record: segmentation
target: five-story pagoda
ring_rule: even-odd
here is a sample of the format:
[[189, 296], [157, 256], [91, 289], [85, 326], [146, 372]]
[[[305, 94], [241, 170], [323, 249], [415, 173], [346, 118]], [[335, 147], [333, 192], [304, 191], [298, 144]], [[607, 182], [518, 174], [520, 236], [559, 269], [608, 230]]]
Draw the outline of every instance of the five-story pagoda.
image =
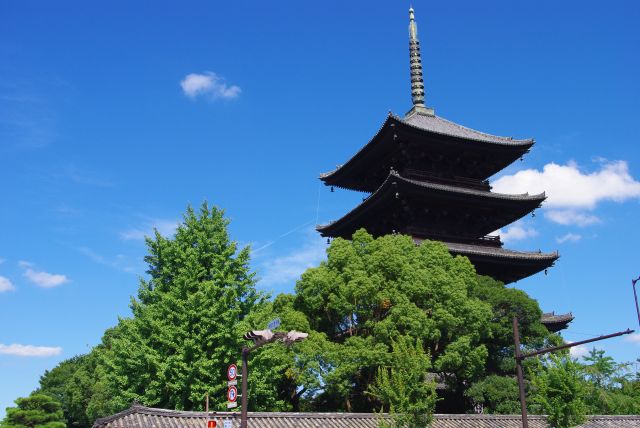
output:
[[[350, 238], [357, 229], [364, 228], [374, 236], [396, 233], [411, 235], [417, 243], [426, 238], [443, 242], [452, 254], [467, 256], [480, 273], [508, 283], [525, 278], [552, 266], [558, 257], [558, 253], [524, 252], [505, 249], [499, 237], [487, 235], [521, 218], [542, 205], [546, 195], [510, 195], [491, 192], [489, 178], [528, 152], [534, 143], [533, 139], [520, 140], [487, 134], [457, 124], [437, 116], [432, 108], [426, 107], [420, 50], [413, 10], [409, 9], [410, 70], [413, 107], [404, 117], [389, 115], [373, 138], [344, 164], [330, 172], [321, 174], [320, 178], [326, 185], [370, 193], [363, 202], [338, 220], [316, 227], [322, 236]], [[565, 327], [572, 318], [569, 313], [565, 322], [548, 326], [555, 331]]]

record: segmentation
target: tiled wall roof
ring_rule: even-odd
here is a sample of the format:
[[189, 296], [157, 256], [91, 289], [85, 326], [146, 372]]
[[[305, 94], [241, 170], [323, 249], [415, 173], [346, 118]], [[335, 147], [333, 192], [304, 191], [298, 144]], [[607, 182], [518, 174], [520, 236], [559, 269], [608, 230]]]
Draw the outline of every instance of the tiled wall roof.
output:
[[[379, 415], [368, 413], [312, 413], [257, 412], [249, 414], [249, 428], [377, 428]], [[96, 420], [93, 428], [206, 428], [206, 413], [200, 412], [174, 411], [170, 410], [150, 408], [134, 404], [130, 409], [109, 417]], [[520, 415], [434, 415], [433, 428], [521, 428]], [[580, 428], [640, 428], [640, 416], [594, 416]], [[223, 419], [232, 419], [232, 428], [239, 428], [239, 413], [221, 412], [210, 412], [211, 418], [215, 418], [219, 423], [218, 427], [222, 428]], [[547, 428], [545, 416], [529, 416], [529, 428]]]

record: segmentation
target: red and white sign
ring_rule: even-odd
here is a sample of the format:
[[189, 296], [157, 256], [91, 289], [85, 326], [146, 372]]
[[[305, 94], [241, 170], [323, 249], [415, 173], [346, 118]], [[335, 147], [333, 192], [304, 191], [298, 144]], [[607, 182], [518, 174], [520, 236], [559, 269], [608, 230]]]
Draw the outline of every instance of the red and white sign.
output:
[[217, 422], [214, 420], [209, 420], [207, 424], [207, 428], [216, 428], [217, 426]]
[[237, 398], [238, 394], [237, 388], [235, 386], [231, 386], [228, 388], [227, 397], [229, 402], [235, 402]]
[[235, 380], [237, 376], [237, 366], [234, 364], [230, 364], [227, 371], [228, 380], [231, 381]]

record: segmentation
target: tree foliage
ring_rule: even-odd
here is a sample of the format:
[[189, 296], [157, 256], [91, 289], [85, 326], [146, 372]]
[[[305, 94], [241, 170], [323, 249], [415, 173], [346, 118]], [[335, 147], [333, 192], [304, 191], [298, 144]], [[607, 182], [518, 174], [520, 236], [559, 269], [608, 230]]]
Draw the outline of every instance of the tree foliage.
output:
[[585, 401], [585, 390], [581, 375], [581, 366], [569, 357], [565, 355], [552, 355], [545, 358], [541, 368], [533, 377], [532, 384], [532, 401], [541, 408], [544, 413], [548, 415], [548, 422], [555, 428], [570, 428], [585, 421], [587, 408]]
[[69, 427], [85, 428], [91, 426], [93, 419], [87, 411], [89, 403], [96, 394], [95, 391], [97, 383], [94, 377], [96, 353], [92, 353], [71, 358], [62, 362], [52, 370], [48, 370], [40, 377], [40, 388], [36, 391], [49, 395], [61, 404], [65, 419]]
[[227, 230], [228, 221], [222, 211], [205, 203], [198, 212], [189, 207], [173, 238], [166, 238], [156, 232], [153, 238], [147, 238], [148, 255], [144, 258], [148, 265], [148, 279], [141, 279], [137, 297], [131, 300], [132, 318], [121, 318], [117, 325], [105, 332], [101, 343], [88, 354], [67, 360], [42, 376], [39, 389], [53, 396], [61, 403], [68, 426], [89, 427], [95, 419], [128, 408], [134, 400], [150, 406], [190, 410], [203, 409], [205, 392], [210, 394], [213, 408], [223, 409], [226, 401], [223, 381], [227, 362], [237, 362], [243, 342], [241, 322], [255, 309], [262, 305], [265, 297], [256, 291], [254, 276], [249, 269], [249, 248], [240, 249], [229, 237]]
[[431, 359], [425, 351], [421, 339], [414, 341], [408, 336], [403, 336], [396, 341], [392, 341], [392, 348], [387, 365], [379, 367], [373, 383], [369, 385], [369, 392], [381, 405], [381, 410], [389, 412], [391, 417], [390, 421], [382, 420], [381, 428], [422, 428], [428, 426], [431, 422], [437, 399], [435, 380], [427, 378], [431, 367]]
[[15, 400], [16, 406], [7, 408], [6, 416], [0, 424], [1, 428], [65, 428], [65, 420], [61, 404], [54, 398], [45, 394], [34, 392], [30, 396], [23, 398], [19, 398]]
[[225, 402], [224, 385], [225, 363], [236, 361], [242, 345], [241, 332], [237, 327], [237, 322], [245, 318], [262, 297], [254, 289], [254, 277], [249, 271], [249, 248], [238, 249], [236, 243], [230, 240], [227, 230], [228, 222], [220, 209], [208, 207], [205, 202], [198, 213], [189, 208], [173, 238], [165, 238], [156, 231], [154, 239], [146, 239], [149, 253], [144, 259], [148, 264], [148, 280], [141, 279], [137, 299], [132, 299], [131, 306], [133, 317], [121, 320], [106, 339], [99, 356], [107, 389], [115, 393], [113, 401], [116, 408], [126, 408], [134, 399], [151, 406], [190, 410], [203, 408], [205, 393], [209, 393], [214, 405], [222, 409]]
[[510, 414], [516, 414], [520, 412], [519, 392], [517, 380], [512, 376], [502, 376], [493, 374], [473, 384], [465, 393], [480, 410], [485, 413]]
[[[355, 233], [352, 240], [335, 239], [327, 251], [327, 261], [305, 272], [297, 283], [295, 307], [308, 317], [311, 328], [324, 334], [335, 345], [333, 354], [327, 358], [332, 368], [324, 378], [325, 385], [323, 405], [349, 411], [370, 411], [374, 404], [366, 393], [380, 366], [385, 366], [393, 342], [405, 336], [423, 341], [424, 350], [430, 357], [432, 370], [445, 380], [451, 395], [447, 401], [453, 411], [466, 411], [463, 394], [468, 385], [501, 368], [508, 359], [511, 340], [510, 326], [511, 313], [523, 314], [523, 326], [527, 336], [538, 342], [543, 341], [548, 334], [539, 323], [540, 311], [536, 303], [521, 292], [507, 289], [500, 283], [487, 278], [479, 278], [470, 262], [465, 257], [452, 257], [444, 245], [438, 242], [426, 241], [417, 246], [409, 236], [389, 235], [375, 239], [363, 229]], [[490, 348], [495, 354], [490, 357]]]
[[635, 378], [630, 371], [631, 363], [616, 363], [612, 357], [606, 356], [604, 351], [593, 348], [588, 355], [583, 358], [584, 363], [583, 370], [586, 393], [586, 402], [589, 414], [640, 414], [640, 372], [635, 373]]
[[287, 331], [296, 330], [310, 333], [307, 339], [290, 347], [275, 343], [261, 348], [250, 355], [249, 398], [249, 409], [253, 411], [309, 411], [312, 400], [322, 388], [322, 380], [327, 370], [326, 355], [330, 353], [331, 344], [327, 340], [325, 335], [311, 330], [307, 317], [293, 307], [294, 295], [281, 294], [272, 301], [257, 308], [241, 324], [244, 331], [266, 328], [268, 322], [276, 318], [282, 320], [278, 330]]
[[[514, 413], [518, 408], [517, 386], [515, 382], [511, 317], [519, 318], [523, 344], [533, 348], [556, 344], [562, 339], [548, 332], [540, 322], [541, 312], [535, 300], [490, 278], [477, 276], [471, 263], [465, 257], [452, 257], [442, 243], [426, 241], [417, 246], [409, 236], [391, 235], [375, 239], [363, 230], [356, 232], [351, 241], [336, 238], [327, 249], [327, 260], [305, 272], [297, 283], [295, 295], [283, 294], [268, 302], [255, 288], [254, 276], [249, 270], [249, 248], [239, 249], [229, 237], [223, 211], [203, 205], [197, 212], [189, 207], [174, 237], [166, 238], [157, 233], [147, 241], [148, 278], [140, 280], [138, 295], [131, 300], [132, 317], [123, 319], [104, 333], [101, 343], [88, 354], [67, 360], [42, 376], [38, 393], [48, 394], [59, 407], [69, 427], [89, 428], [95, 419], [125, 409], [135, 400], [150, 406], [189, 410], [203, 409], [203, 397], [208, 391], [214, 409], [224, 409], [225, 368], [229, 362], [239, 363], [243, 332], [264, 328], [272, 318], [281, 318], [281, 330], [308, 331], [308, 339], [291, 347], [270, 344], [250, 355], [249, 411], [373, 411], [382, 408], [407, 416], [403, 424], [420, 423], [419, 417], [430, 414], [436, 401], [432, 384], [425, 379], [438, 378], [438, 412], [468, 412], [479, 406], [492, 413]], [[551, 360], [547, 365], [525, 360], [530, 379], [529, 398], [534, 410], [555, 407], [554, 420], [563, 423], [582, 406], [591, 413], [640, 413], [640, 378], [629, 375], [627, 365], [619, 365], [595, 350], [583, 365], [567, 360]], [[569, 390], [581, 394], [582, 405], [566, 399]]]

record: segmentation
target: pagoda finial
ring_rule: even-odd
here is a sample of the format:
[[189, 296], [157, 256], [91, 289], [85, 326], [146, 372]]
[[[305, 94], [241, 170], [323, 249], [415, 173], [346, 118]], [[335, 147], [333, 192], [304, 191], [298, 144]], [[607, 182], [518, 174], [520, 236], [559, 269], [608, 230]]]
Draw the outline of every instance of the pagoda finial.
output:
[[423, 77], [420, 48], [420, 43], [418, 39], [418, 31], [413, 8], [409, 8], [409, 38], [411, 91], [413, 107], [407, 116], [411, 115], [415, 113], [419, 113], [434, 116], [434, 110], [425, 106], [425, 95]]

